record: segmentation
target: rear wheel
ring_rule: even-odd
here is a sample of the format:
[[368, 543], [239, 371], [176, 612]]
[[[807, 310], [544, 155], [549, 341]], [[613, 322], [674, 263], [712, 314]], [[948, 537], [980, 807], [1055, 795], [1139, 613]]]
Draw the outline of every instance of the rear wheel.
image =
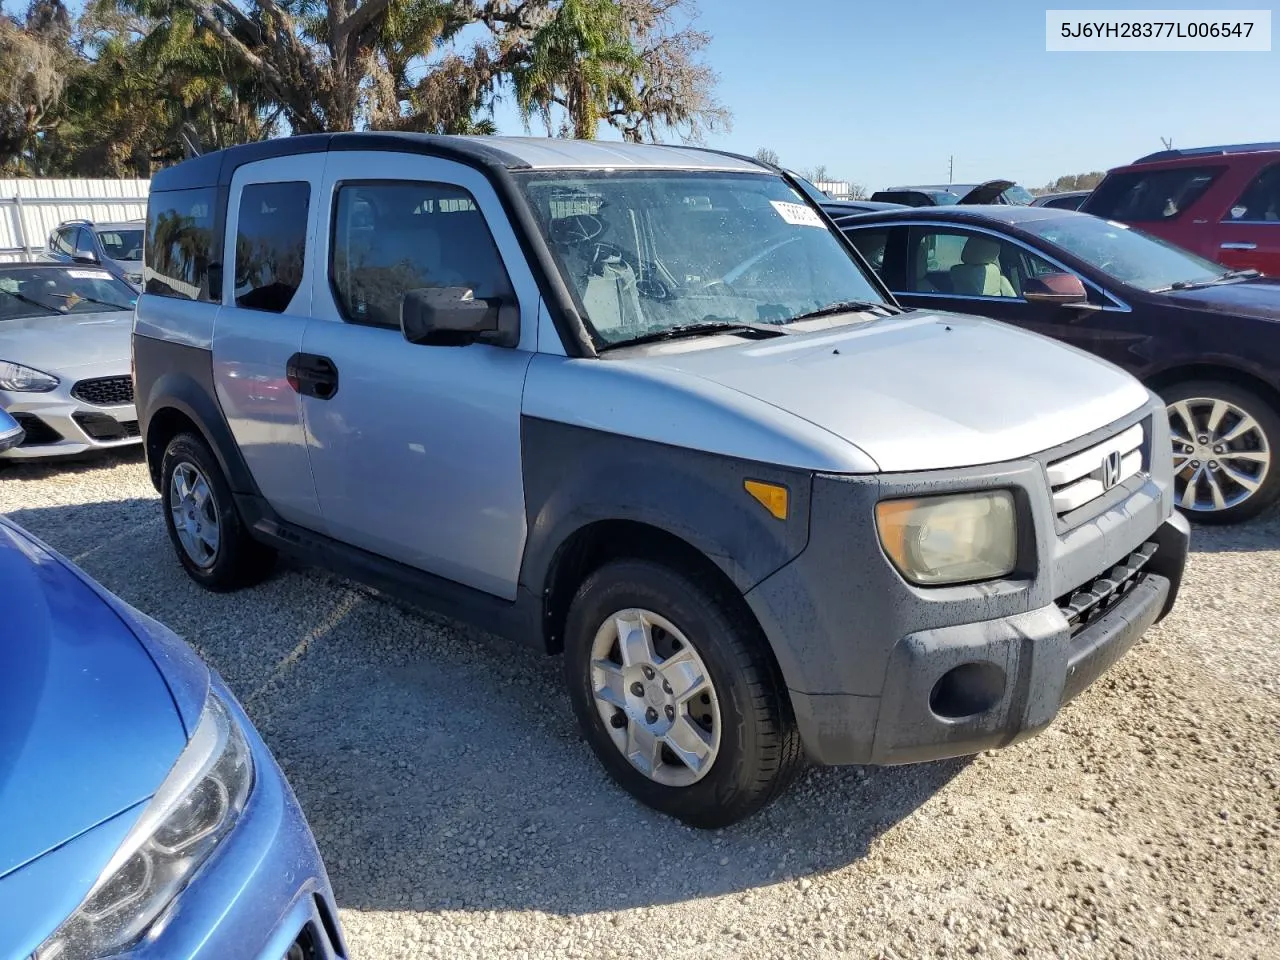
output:
[[166, 525], [180, 562], [194, 581], [211, 590], [227, 591], [259, 582], [271, 572], [276, 556], [275, 551], [255, 541], [245, 528], [218, 462], [202, 439], [191, 433], [183, 433], [174, 438], [166, 448], [161, 467], [161, 489]]
[[803, 765], [803, 754], [785, 686], [759, 627], [734, 603], [709, 584], [649, 561], [616, 561], [591, 574], [580, 588], [570, 608], [566, 631], [565, 671], [575, 712], [596, 755], [616, 781], [645, 804], [697, 827], [722, 827], [742, 819], [769, 803]]
[[1172, 438], [1177, 505], [1192, 519], [1205, 523], [1228, 524], [1248, 520], [1272, 504], [1280, 493], [1280, 466], [1274, 462], [1280, 438], [1280, 416], [1267, 401], [1247, 389], [1226, 382], [1199, 381], [1177, 384], [1164, 391]]

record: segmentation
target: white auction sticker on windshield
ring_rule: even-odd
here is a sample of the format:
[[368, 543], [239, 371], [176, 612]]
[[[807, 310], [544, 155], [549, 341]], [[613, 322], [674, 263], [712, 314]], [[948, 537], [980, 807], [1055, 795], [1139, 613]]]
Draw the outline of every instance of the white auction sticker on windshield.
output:
[[105, 271], [81, 270], [67, 270], [66, 272], [69, 277], [77, 279], [109, 280], [112, 276]]
[[815, 211], [804, 204], [773, 200], [771, 204], [781, 217], [789, 224], [811, 226], [822, 228], [826, 226]]

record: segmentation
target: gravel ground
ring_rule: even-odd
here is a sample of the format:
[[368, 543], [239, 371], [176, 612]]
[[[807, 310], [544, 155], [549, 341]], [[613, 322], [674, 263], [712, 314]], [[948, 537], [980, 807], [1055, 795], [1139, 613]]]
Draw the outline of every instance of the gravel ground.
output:
[[1010, 749], [967, 760], [907, 767], [813, 770], [782, 800], [749, 822], [715, 833], [696, 832], [642, 808], [610, 784], [579, 737], [560, 680], [557, 662], [393, 604], [328, 574], [290, 568], [251, 592], [215, 597], [189, 582], [174, 559], [139, 455], [75, 466], [6, 468], [0, 475], [0, 509], [68, 555], [111, 589], [184, 635], [225, 676], [285, 768], [313, 826], [332, 878], [354, 957], [567, 957], [1005, 957], [1280, 958], [1280, 591], [1280, 516], [1231, 530], [1197, 529], [1187, 583], [1176, 612], [1068, 709], [1044, 735]]

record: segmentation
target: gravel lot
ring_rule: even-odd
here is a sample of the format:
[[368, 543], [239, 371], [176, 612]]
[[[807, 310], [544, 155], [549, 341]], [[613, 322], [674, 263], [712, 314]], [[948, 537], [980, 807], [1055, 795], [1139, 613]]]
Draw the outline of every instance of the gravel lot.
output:
[[328, 574], [290, 568], [256, 589], [227, 597], [204, 593], [188, 580], [175, 561], [139, 454], [80, 465], [0, 469], [0, 509], [69, 556], [112, 590], [185, 636], [226, 677], [288, 773], [326, 857], [354, 957], [638, 957], [1007, 957], [1280, 958], [1280, 516], [1232, 530], [1196, 529], [1189, 576], [1177, 611], [1035, 740], [971, 760], [899, 768], [814, 770], [763, 815], [717, 834], [690, 830], [640, 807], [610, 784], [577, 734], [556, 661], [400, 607]]

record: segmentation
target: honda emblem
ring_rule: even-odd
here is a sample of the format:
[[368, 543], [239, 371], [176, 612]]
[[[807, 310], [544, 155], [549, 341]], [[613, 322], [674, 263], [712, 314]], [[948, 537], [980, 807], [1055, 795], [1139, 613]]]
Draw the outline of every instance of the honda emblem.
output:
[[1113, 451], [1104, 458], [1102, 465], [1102, 483], [1104, 490], [1109, 490], [1119, 482], [1122, 468], [1122, 454], [1118, 451]]

